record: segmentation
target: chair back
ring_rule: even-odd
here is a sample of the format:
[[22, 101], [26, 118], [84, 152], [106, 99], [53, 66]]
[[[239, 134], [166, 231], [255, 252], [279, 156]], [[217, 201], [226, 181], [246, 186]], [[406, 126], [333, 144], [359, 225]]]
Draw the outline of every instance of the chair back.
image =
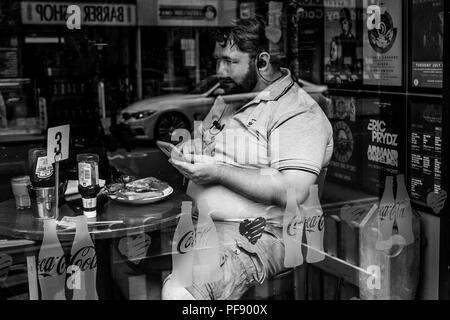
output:
[[319, 199], [323, 198], [322, 197], [325, 181], [327, 173], [328, 168], [324, 167], [326, 168], [322, 168], [322, 169], [317, 180], [319, 196]]

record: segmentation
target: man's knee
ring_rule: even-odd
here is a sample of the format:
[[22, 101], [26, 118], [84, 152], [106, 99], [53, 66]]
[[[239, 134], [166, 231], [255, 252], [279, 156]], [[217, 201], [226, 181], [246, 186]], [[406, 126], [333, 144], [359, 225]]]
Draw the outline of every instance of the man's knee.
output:
[[195, 299], [189, 291], [185, 288], [177, 285], [171, 280], [170, 275], [165, 281], [163, 285], [162, 292], [162, 300], [195, 300]]

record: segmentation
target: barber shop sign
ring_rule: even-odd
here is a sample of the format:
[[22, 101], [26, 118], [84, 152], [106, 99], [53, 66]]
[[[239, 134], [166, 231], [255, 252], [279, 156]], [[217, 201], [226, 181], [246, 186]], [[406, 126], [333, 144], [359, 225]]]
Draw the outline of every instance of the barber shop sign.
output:
[[87, 3], [63, 3], [41, 2], [31, 2], [25, 1], [21, 3], [21, 18], [23, 24], [44, 25], [66, 25], [70, 29], [79, 29], [85, 25], [122, 26], [135, 26], [137, 22], [136, 15], [136, 6], [127, 4], [109, 4]]

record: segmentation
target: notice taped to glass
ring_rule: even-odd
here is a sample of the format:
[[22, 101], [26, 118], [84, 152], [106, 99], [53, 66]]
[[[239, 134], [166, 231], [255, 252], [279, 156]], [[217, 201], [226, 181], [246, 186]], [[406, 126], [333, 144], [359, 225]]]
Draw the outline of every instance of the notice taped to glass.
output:
[[435, 103], [416, 102], [411, 104], [411, 119], [410, 134], [411, 146], [409, 163], [410, 169], [410, 196], [413, 203], [433, 210], [435, 214], [439, 214], [441, 207], [433, 202], [438, 201], [443, 191], [441, 189], [441, 182], [442, 174], [441, 170], [442, 140], [442, 109], [441, 104]]
[[346, 183], [353, 186], [358, 184], [361, 173], [362, 149], [361, 130], [360, 122], [357, 121], [357, 113], [356, 100], [354, 97], [334, 96], [330, 96], [333, 102], [327, 111], [327, 115], [333, 127], [333, 131], [335, 147], [333, 152], [333, 156], [330, 162], [327, 176], [336, 180], [342, 183]]
[[383, 188], [386, 176], [393, 176], [404, 173], [405, 167], [405, 146], [406, 129], [404, 125], [405, 105], [402, 101], [396, 100], [392, 97], [380, 98], [362, 98], [361, 107], [362, 111], [360, 121], [363, 126], [363, 144], [364, 152], [362, 182], [363, 189], [374, 195], [380, 195]]
[[324, 48], [325, 48], [324, 69], [324, 82], [328, 84], [361, 84], [362, 80], [362, 50], [360, 40], [360, 34], [357, 33], [356, 26], [356, 4], [355, 0], [343, 0], [339, 1], [331, 0], [324, 0], [325, 13]]
[[444, 23], [443, 0], [414, 0], [412, 8], [412, 21], [415, 23], [411, 23], [412, 39], [411, 53], [412, 59], [412, 63], [411, 70], [412, 74], [411, 83], [412, 87], [431, 88], [442, 88], [443, 74], [443, 39]]
[[367, 24], [364, 24], [364, 43], [363, 47], [364, 57], [364, 79], [363, 83], [366, 85], [389, 86], [402, 86], [402, 22], [402, 1], [394, 0], [385, 0], [381, 2], [378, 0], [365, 0], [364, 12], [369, 5], [376, 5], [380, 6], [381, 12], [381, 23], [379, 29], [368, 30]]
[[322, 82], [322, 69], [323, 27], [324, 11], [323, 0], [317, 0], [313, 1], [307, 0], [298, 0], [296, 4], [289, 7], [290, 11], [289, 14], [291, 18], [288, 22], [289, 30], [288, 38], [290, 50], [290, 69], [300, 78], [314, 83], [318, 83]]

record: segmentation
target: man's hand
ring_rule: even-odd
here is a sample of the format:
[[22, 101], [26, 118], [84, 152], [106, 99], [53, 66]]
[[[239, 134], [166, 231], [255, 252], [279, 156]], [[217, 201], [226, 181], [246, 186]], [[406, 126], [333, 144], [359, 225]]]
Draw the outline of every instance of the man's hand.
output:
[[191, 139], [183, 143], [178, 148], [182, 151], [183, 155], [186, 159], [186, 161], [190, 161], [194, 154], [195, 155], [201, 155], [202, 153], [202, 140], [197, 138], [198, 139]]
[[169, 159], [169, 163], [170, 163], [184, 176], [193, 182], [197, 184], [202, 185], [214, 183], [217, 183], [221, 166], [217, 164], [213, 158], [209, 156], [199, 155], [193, 155], [194, 164], [187, 162], [181, 161], [174, 159]]
[[212, 155], [213, 152], [215, 147], [215, 143], [213, 142], [209, 143], [208, 145], [204, 145], [204, 143], [202, 139], [196, 138], [198, 139], [192, 139], [188, 141], [182, 143], [178, 146], [177, 146], [181, 151], [183, 155], [184, 160], [191, 163], [194, 163], [194, 156], [206, 155], [208, 156]]

